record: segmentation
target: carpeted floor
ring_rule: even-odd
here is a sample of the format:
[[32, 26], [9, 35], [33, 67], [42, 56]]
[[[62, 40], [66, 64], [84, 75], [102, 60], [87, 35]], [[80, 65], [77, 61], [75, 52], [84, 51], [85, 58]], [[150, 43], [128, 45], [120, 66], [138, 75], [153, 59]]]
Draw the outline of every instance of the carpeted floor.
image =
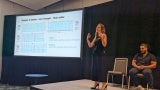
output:
[[[91, 90], [90, 88], [94, 83], [93, 81], [84, 79], [82, 80], [78, 80], [70, 81], [62, 82], [52, 83], [37, 85], [32, 85], [31, 87], [33, 87], [44, 90]], [[30, 90], [30, 87], [29, 86], [16, 86], [4, 84], [0, 84], [0, 90]], [[126, 86], [124, 86], [126, 87], [122, 89], [121, 87], [122, 86], [118, 84], [114, 84], [110, 83], [107, 88], [107, 90], [124, 90], [128, 90]], [[151, 90], [159, 90], [157, 89], [148, 89]], [[136, 89], [132, 89], [132, 88], [129, 90], [134, 90]], [[101, 88], [101, 85], [100, 86]]]
[[29, 90], [31, 89], [27, 86], [15, 86], [4, 84], [0, 84], [0, 90]]
[[[63, 82], [52, 83], [37, 85], [33, 85], [31, 86], [31, 90], [35, 90], [34, 88], [38, 88], [36, 90], [38, 89], [45, 90], [91, 90], [90, 87], [93, 86], [94, 82], [90, 80], [84, 79], [80, 80], [76, 80]], [[128, 90], [126, 84], [124, 88], [121, 88], [121, 84], [117, 84], [109, 83], [109, 85], [108, 85], [106, 90]], [[132, 88], [131, 88], [130, 90], [136, 90]], [[100, 84], [100, 89], [102, 85], [103, 84]], [[151, 90], [157, 90], [155, 89], [148, 89]], [[33, 86], [33, 89], [32, 88]]]

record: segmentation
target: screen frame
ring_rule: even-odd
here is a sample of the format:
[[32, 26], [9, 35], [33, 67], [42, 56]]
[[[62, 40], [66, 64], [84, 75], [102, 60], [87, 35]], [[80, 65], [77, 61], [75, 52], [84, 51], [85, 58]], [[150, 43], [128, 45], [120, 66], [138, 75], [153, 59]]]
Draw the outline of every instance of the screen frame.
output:
[[[20, 55], [14, 55], [14, 51], [13, 52], [13, 56], [20, 57], [24, 57], [22, 56], [27, 57], [46, 57], [59, 58], [81, 58], [82, 59], [83, 52], [82, 48], [83, 50], [83, 35], [84, 33], [83, 32], [84, 28], [83, 30], [84, 22], [84, 9], [82, 8], [78, 8], [80, 9], [74, 9], [59, 11], [44, 13], [35, 13], [25, 14], [21, 14], [15, 15], [16, 19], [18, 16], [23, 16], [36, 15], [50, 14], [59, 13], [67, 12], [78, 11], [82, 11], [82, 17], [81, 30], [81, 34], [80, 47], [80, 57], [67, 57], [61, 56], [63, 57], [53, 56], [34, 56]], [[15, 23], [15, 33], [14, 36], [16, 33], [16, 20]], [[14, 41], [14, 46], [13, 50], [16, 50], [15, 49], [15, 39]], [[15, 38], [15, 36], [13, 37]]]

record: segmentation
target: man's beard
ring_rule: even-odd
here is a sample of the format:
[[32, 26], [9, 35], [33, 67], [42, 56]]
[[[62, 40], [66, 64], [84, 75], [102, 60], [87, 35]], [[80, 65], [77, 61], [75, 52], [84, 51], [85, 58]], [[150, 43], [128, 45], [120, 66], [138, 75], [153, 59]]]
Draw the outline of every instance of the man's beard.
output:
[[146, 54], [146, 51], [144, 51], [142, 52], [141, 50], [141, 54]]

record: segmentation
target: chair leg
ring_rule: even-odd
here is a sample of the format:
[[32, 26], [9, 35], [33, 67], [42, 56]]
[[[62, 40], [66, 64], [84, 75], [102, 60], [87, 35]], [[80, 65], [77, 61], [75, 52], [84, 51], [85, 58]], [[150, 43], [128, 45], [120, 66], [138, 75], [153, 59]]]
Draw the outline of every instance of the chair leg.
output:
[[147, 90], [149, 90], [149, 86], [147, 82]]
[[126, 83], [128, 89], [128, 78], [126, 74], [125, 77], [126, 80], [125, 80], [127, 84]]
[[107, 75], [107, 85], [108, 85], [109, 73]]
[[123, 85], [124, 83], [124, 73], [122, 76], [122, 88], [125, 86]]
[[130, 75], [128, 78], [128, 90], [129, 90], [130, 86]]

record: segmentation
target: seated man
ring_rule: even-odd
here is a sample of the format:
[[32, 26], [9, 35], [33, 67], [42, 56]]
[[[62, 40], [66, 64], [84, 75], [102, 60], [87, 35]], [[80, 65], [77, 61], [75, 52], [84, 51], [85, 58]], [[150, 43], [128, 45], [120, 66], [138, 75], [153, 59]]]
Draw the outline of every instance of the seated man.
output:
[[131, 79], [136, 86], [138, 86], [138, 88], [143, 88], [140, 84], [137, 77], [136, 76], [137, 73], [142, 73], [145, 77], [146, 81], [149, 83], [149, 87], [152, 88], [153, 88], [153, 81], [152, 70], [154, 67], [155, 69], [157, 64], [156, 57], [148, 51], [149, 47], [149, 45], [145, 43], [142, 43], [140, 46], [140, 53], [136, 54], [133, 59], [132, 62], [133, 69], [132, 67], [130, 71], [129, 70], [129, 74], [131, 78]]

